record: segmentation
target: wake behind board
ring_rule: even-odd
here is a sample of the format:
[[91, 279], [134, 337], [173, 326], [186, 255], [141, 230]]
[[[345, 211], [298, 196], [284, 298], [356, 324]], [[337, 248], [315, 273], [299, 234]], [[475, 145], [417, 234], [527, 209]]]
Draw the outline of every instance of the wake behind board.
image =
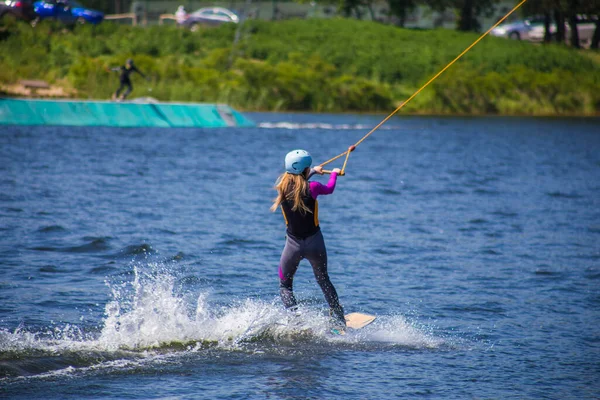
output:
[[[368, 325], [373, 322], [376, 318], [376, 316], [360, 313], [355, 312], [345, 315], [346, 327], [352, 329], [360, 329]], [[330, 331], [336, 335], [344, 335], [346, 330], [335, 328]]]

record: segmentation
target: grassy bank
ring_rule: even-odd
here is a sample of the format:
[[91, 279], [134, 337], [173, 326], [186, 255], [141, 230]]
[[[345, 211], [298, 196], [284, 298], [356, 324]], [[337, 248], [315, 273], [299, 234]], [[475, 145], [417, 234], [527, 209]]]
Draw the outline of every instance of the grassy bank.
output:
[[[424, 31], [401, 29], [370, 22], [341, 20], [295, 20], [279, 22], [251, 21], [244, 25], [238, 45], [232, 49], [236, 26], [232, 25], [192, 32], [168, 26], [143, 28], [105, 23], [97, 27], [81, 26], [70, 30], [56, 24], [44, 23], [32, 28], [22, 23], [0, 32], [0, 83], [13, 83], [21, 79], [41, 79], [73, 91], [80, 98], [107, 99], [118, 85], [118, 74], [106, 72], [107, 67], [122, 65], [127, 58], [133, 58], [139, 68], [152, 78], [148, 83], [138, 76], [133, 75], [134, 91], [130, 97], [150, 96], [165, 101], [223, 102], [244, 110], [289, 110], [330, 112], [345, 111], [391, 111], [477, 38], [477, 35], [444, 30]], [[537, 115], [556, 114], [592, 115], [600, 113], [600, 63], [597, 58], [562, 46], [544, 46], [487, 37], [406, 107], [405, 111], [414, 113], [515, 114]]]

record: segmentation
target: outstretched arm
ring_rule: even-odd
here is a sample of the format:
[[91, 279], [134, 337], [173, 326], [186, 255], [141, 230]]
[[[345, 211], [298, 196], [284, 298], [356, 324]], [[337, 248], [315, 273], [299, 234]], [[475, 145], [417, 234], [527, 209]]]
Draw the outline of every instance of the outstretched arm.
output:
[[316, 199], [318, 195], [328, 195], [334, 192], [336, 184], [338, 172], [334, 170], [330, 175], [329, 182], [325, 185], [318, 182], [310, 182], [310, 191], [313, 198]]
[[146, 78], [146, 75], [141, 72], [137, 67], [134, 67], [134, 70], [138, 73], [143, 77]]
[[306, 179], [308, 179], [307, 180], [315, 174], [323, 175], [324, 174], [323, 169], [323, 167], [319, 165], [316, 166], [310, 169], [310, 171]]

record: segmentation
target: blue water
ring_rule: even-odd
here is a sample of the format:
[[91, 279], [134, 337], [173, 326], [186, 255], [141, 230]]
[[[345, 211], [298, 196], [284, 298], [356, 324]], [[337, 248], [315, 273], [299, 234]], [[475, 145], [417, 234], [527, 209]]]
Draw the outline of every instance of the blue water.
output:
[[281, 171], [284, 153], [294, 148], [307, 148], [319, 163], [344, 151], [383, 118], [379, 116], [287, 114], [248, 114], [259, 126], [241, 129], [133, 129], [49, 127], [2, 127], [0, 135], [0, 397], [29, 399], [112, 398], [306, 399], [471, 398], [600, 399], [600, 119], [468, 118], [394, 117], [356, 149], [333, 195], [320, 199], [320, 221], [329, 251], [329, 272], [346, 310], [376, 314], [378, 319], [366, 328], [337, 337], [328, 332], [325, 303], [307, 262], [303, 262], [294, 282], [302, 313], [296, 320], [287, 315], [279, 302], [277, 264], [285, 240], [282, 214], [269, 212], [275, 179]]

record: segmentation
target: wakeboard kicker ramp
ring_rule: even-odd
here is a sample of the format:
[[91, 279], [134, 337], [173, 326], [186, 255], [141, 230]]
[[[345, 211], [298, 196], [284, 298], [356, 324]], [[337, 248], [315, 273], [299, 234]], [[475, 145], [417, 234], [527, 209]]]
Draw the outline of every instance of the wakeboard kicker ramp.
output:
[[134, 100], [122, 102], [100, 101], [25, 99], [0, 98], [0, 125], [35, 125], [76, 126], [137, 127], [217, 128], [224, 127], [254, 127], [255, 123], [226, 104], [190, 103], [168, 103], [152, 101], [143, 102]]

